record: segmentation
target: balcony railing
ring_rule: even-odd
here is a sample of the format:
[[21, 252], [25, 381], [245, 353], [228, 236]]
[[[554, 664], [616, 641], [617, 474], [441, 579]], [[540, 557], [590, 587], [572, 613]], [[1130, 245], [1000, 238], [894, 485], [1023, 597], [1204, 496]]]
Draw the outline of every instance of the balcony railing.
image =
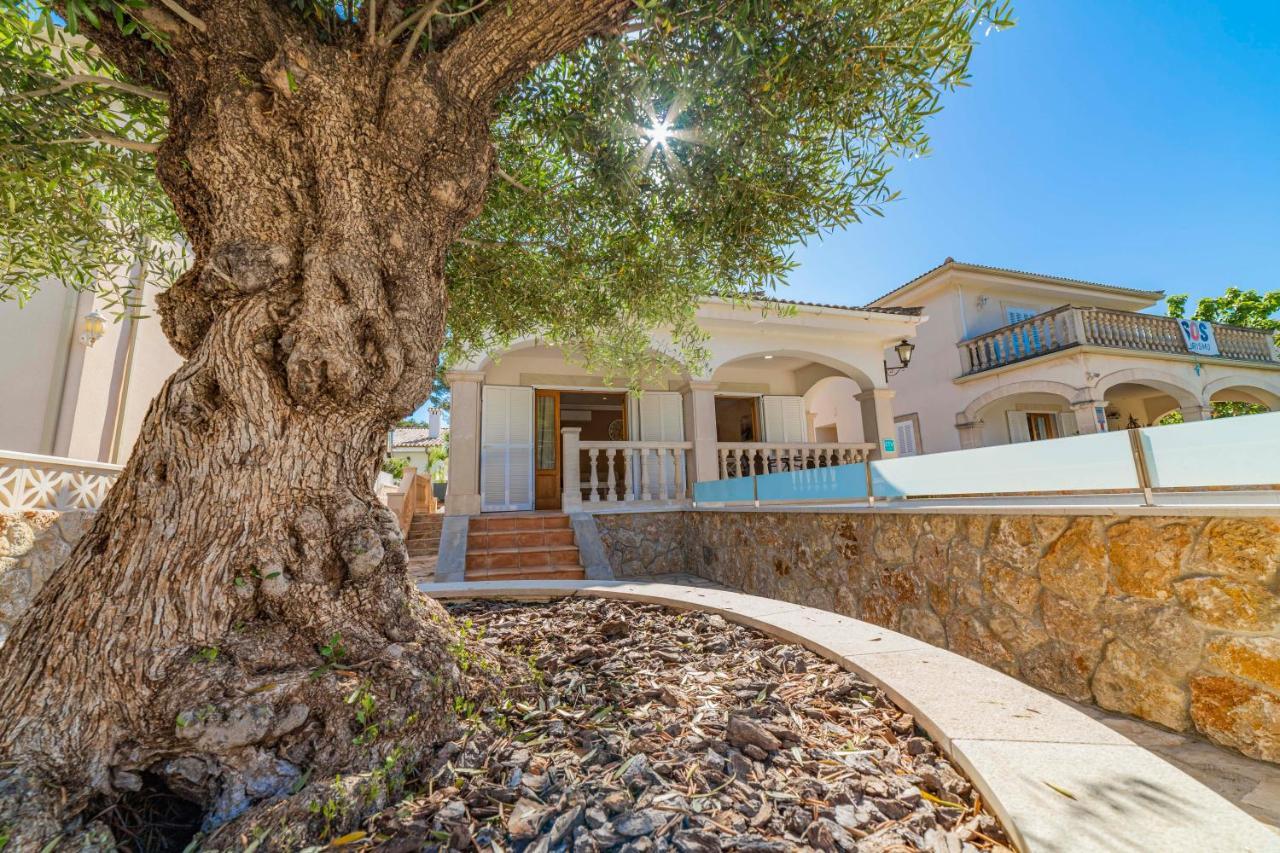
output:
[[864, 462], [876, 445], [868, 443], [795, 443], [781, 444], [750, 442], [746, 443], [717, 443], [719, 474], [721, 480], [761, 474], [833, 467]]
[[0, 451], [0, 511], [54, 510], [58, 511], [97, 510], [112, 485], [122, 470], [121, 466], [82, 460], [5, 451]]
[[[1101, 308], [1066, 305], [958, 343], [964, 358], [964, 376], [977, 373], [1080, 345], [1090, 345], [1140, 352], [1188, 354], [1177, 319]], [[1212, 324], [1221, 358], [1265, 364], [1280, 364], [1270, 331]]]

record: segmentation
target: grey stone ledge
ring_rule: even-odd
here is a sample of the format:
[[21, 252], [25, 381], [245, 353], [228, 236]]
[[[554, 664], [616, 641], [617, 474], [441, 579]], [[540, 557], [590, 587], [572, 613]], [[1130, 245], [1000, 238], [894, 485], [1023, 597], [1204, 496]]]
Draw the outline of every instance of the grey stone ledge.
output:
[[1064, 702], [988, 667], [890, 630], [822, 610], [724, 590], [653, 583], [544, 581], [420, 584], [421, 592], [440, 599], [509, 599], [540, 600], [584, 596], [629, 600], [712, 612], [786, 641], [796, 642], [875, 683], [916, 720], [971, 779], [1021, 851], [1097, 851], [1140, 850], [1257, 853], [1280, 850], [1280, 839], [1267, 827], [1186, 774]]

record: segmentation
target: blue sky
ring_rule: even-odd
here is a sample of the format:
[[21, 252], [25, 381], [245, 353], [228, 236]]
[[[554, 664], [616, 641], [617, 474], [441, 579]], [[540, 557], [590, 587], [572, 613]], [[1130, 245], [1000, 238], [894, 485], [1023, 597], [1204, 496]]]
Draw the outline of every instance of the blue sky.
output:
[[796, 250], [799, 266], [783, 296], [860, 305], [951, 257], [961, 260], [1190, 295], [1213, 295], [1230, 285], [1263, 290], [1280, 287], [1280, 2], [1257, 0], [1015, 0], [1016, 28], [986, 37], [971, 62], [971, 86], [947, 97], [944, 110], [931, 123], [932, 155], [897, 165], [889, 181], [904, 197], [887, 208], [885, 220], [873, 218]]
[[1265, 290], [1280, 287], [1280, 41], [1280, 0], [1016, 0], [1017, 27], [986, 37], [973, 58], [971, 86], [947, 96], [945, 110], [931, 121], [932, 155], [899, 164], [889, 178], [903, 198], [888, 206], [885, 219], [873, 218], [795, 250], [799, 266], [781, 296], [847, 304], [865, 303], [952, 256], [961, 260], [1193, 296], [1215, 295], [1230, 285]]

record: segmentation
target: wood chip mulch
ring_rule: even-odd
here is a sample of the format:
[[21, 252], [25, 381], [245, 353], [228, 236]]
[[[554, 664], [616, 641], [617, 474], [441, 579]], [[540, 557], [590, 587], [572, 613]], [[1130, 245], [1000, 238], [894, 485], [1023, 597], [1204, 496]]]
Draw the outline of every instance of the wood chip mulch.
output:
[[876, 688], [798, 646], [785, 644], [711, 614], [675, 612], [659, 606], [593, 599], [567, 599], [548, 604], [474, 602], [449, 607], [471, 642], [481, 642], [509, 662], [518, 659], [536, 690], [513, 691], [517, 698], [475, 711], [464, 723], [467, 735], [437, 756], [426, 791], [373, 819], [368, 837], [382, 850], [575, 851], [649, 851], [769, 853], [773, 851], [1008, 851], [1008, 840], [973, 788], [921, 731]]

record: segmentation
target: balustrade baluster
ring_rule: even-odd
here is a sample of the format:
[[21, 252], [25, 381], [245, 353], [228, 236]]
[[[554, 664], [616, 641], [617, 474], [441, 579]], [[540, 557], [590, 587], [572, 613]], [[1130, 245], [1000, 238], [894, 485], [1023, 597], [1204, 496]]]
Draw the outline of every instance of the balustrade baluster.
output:
[[599, 449], [592, 447], [588, 451], [590, 474], [589, 476], [590, 502], [597, 503], [600, 501], [597, 465], [598, 463]]
[[609, 448], [606, 452], [606, 490], [605, 500], [608, 502], [616, 502], [618, 498], [616, 492], [615, 460], [617, 452], [617, 448]]
[[649, 448], [640, 448], [641, 500], [648, 501], [652, 500], [652, 468], [649, 463]]
[[661, 500], [666, 500], [668, 496], [667, 491], [667, 469], [666, 465], [667, 449], [661, 447], [656, 449], [658, 481], [658, 489], [654, 499]]
[[677, 501], [685, 499], [684, 474], [685, 453], [683, 449], [677, 449], [673, 451], [673, 468], [674, 480], [673, 499]]
[[631, 502], [635, 499], [633, 484], [634, 451], [625, 448], [622, 453], [623, 467], [623, 493], [622, 498], [624, 502]]

